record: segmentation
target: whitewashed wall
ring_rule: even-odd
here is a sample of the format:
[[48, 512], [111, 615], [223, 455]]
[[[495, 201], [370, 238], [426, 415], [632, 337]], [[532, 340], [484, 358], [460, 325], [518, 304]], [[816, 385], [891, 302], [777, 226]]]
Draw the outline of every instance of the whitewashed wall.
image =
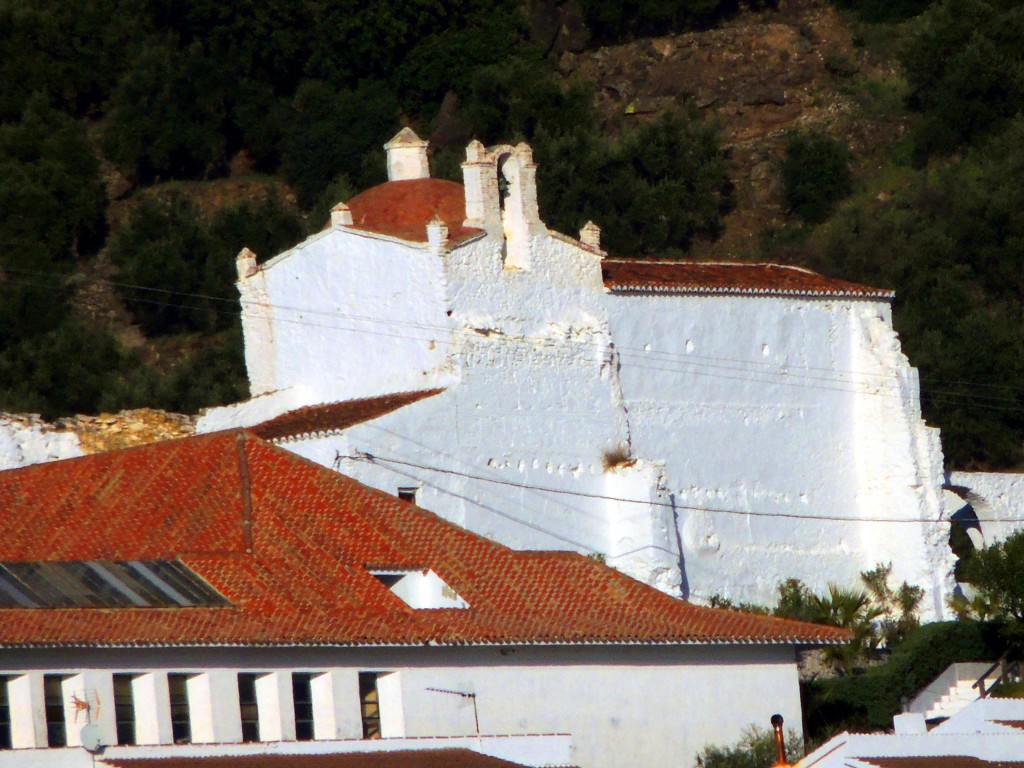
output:
[[83, 455], [77, 436], [70, 432], [59, 432], [43, 423], [33, 423], [21, 418], [0, 415], [0, 470], [15, 468], [32, 464], [79, 456]]
[[[664, 768], [691, 765], [696, 754], [708, 743], [733, 744], [749, 724], [764, 726], [774, 712], [781, 712], [798, 732], [801, 726], [799, 692], [793, 648], [782, 646], [687, 646], [679, 647], [630, 646], [624, 647], [538, 647], [455, 649], [291, 649], [280, 651], [254, 649], [81, 651], [71, 658], [67, 652], [2, 652], [0, 668], [4, 673], [36, 670], [77, 674], [85, 668], [92, 680], [112, 671], [182, 671], [207, 674], [223, 683], [240, 671], [327, 670], [348, 686], [349, 695], [338, 702], [348, 713], [336, 738], [359, 738], [358, 671], [394, 672], [395, 697], [381, 703], [382, 717], [394, 717], [393, 704], [400, 705], [404, 731], [395, 737], [472, 736], [476, 731], [471, 699], [427, 689], [475, 693], [481, 733], [493, 735], [571, 734], [573, 747], [570, 763], [585, 768], [617, 768], [635, 763]], [[239, 733], [236, 696], [222, 695], [209, 701], [216, 718], [209, 741], [231, 741], [222, 734]]]
[[[664, 589], [700, 600], [716, 595], [771, 604], [779, 581], [795, 576], [822, 590], [830, 581], [851, 584], [876, 563], [893, 562], [895, 576], [926, 588], [925, 616], [941, 616], [952, 579], [942, 496], [942, 456], [937, 433], [920, 418], [917, 376], [900, 350], [887, 303], [869, 300], [712, 295], [613, 295], [604, 290], [598, 253], [555, 233], [530, 236], [526, 269], [508, 267], [500, 232], [457, 245], [444, 254], [337, 226], [271, 262], [240, 284], [243, 292], [264, 284], [274, 311], [270, 345], [262, 332], [247, 336], [250, 372], [273, 382], [274, 391], [246, 404], [208, 411], [199, 431], [257, 423], [254, 413], [359, 397], [444, 386], [447, 392], [338, 435], [312, 435], [286, 444], [289, 449], [387, 491], [420, 485], [420, 504], [469, 529], [517, 548], [565, 548], [602, 555], [627, 573]], [[630, 461], [608, 468], [606, 454], [622, 448]], [[351, 457], [362, 451], [380, 458], [376, 465]], [[275, 360], [272, 372], [259, 373], [262, 359]]]
[[1022, 528], [1021, 520], [1024, 519], [1024, 474], [1013, 473], [951, 472], [948, 481], [954, 486], [966, 489], [971, 503], [979, 519], [984, 545], [1003, 540], [1012, 533]]

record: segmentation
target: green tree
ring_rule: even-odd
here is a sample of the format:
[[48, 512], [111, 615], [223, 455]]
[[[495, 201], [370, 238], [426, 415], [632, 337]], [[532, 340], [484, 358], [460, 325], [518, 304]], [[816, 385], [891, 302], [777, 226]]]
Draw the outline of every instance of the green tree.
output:
[[0, 0], [0, 99], [0, 120], [14, 120], [23, 112], [33, 95], [40, 96], [46, 104], [77, 115], [84, 114], [104, 101], [134, 47], [134, 40], [146, 32], [146, 19], [133, 2], [117, 0]]
[[1024, 649], [1024, 580], [1021, 576], [1024, 571], [1024, 531], [1016, 531], [1001, 542], [994, 543], [976, 552], [966, 563], [966, 580], [977, 589], [979, 594], [998, 615], [1005, 638], [1019, 649]]
[[992, 134], [1024, 109], [1024, 84], [1020, 75], [1024, 66], [1024, 48], [1020, 44], [1024, 31], [1024, 8], [1014, 0], [943, 0], [917, 19], [901, 57], [910, 88], [909, 105], [921, 114], [914, 132], [916, 148], [922, 158], [935, 153], [943, 154]]
[[865, 585], [874, 605], [880, 609], [878, 631], [882, 645], [890, 649], [900, 644], [911, 631], [920, 625], [919, 609], [925, 593], [922, 588], [904, 582], [894, 589], [889, 584], [893, 568], [891, 563], [877, 565], [872, 569], [861, 573], [861, 580]]
[[[215, 327], [220, 319], [216, 299], [227, 295], [227, 286], [211, 287], [207, 280], [207, 265], [211, 257], [212, 240], [194, 205], [178, 194], [165, 199], [145, 198], [112, 238], [109, 254], [118, 271], [118, 292], [136, 320], [149, 336]], [[208, 291], [216, 298], [206, 298]]]
[[0, 125], [0, 268], [16, 267], [50, 271], [62, 264], [65, 269], [75, 254], [92, 252], [101, 244], [105, 233], [104, 213], [106, 198], [100, 178], [98, 162], [86, 140], [81, 125], [46, 105], [45, 100], [37, 97], [29, 103], [19, 122]]
[[815, 131], [801, 131], [791, 133], [787, 140], [781, 167], [784, 197], [790, 210], [808, 223], [818, 223], [828, 218], [838, 203], [852, 191], [853, 186], [850, 168], [851, 154], [844, 144], [826, 134]]
[[1020, 308], [1024, 305], [1024, 187], [1018, 182], [1024, 172], [1024, 118], [1011, 121], [1002, 132], [960, 160], [919, 172], [909, 185], [885, 202], [863, 199], [842, 209], [805, 253], [806, 262], [823, 272], [867, 283], [895, 287], [894, 322], [910, 360], [921, 372], [922, 407], [928, 420], [942, 428], [944, 454], [949, 465], [960, 468], [1014, 468], [1024, 459], [1024, 393], [1015, 383], [1024, 380], [1024, 324]]
[[178, 48], [175, 39], [149, 41], [120, 79], [110, 100], [110, 114], [103, 138], [104, 151], [123, 169], [145, 183], [160, 179], [205, 178], [220, 171], [226, 162], [227, 146], [224, 130], [229, 109], [217, 80], [218, 73], [208, 65], [207, 53], [201, 43], [195, 42], [183, 49]]
[[720, 233], [724, 214], [732, 207], [732, 194], [727, 158], [719, 146], [716, 128], [703, 122], [692, 112], [666, 113], [654, 121], [634, 127], [612, 143], [596, 135], [578, 132], [554, 138], [541, 131], [535, 146], [539, 167], [539, 202], [546, 221], [557, 230], [575, 231], [589, 219], [601, 225], [603, 247], [615, 254], [630, 256], [682, 256], [696, 237], [715, 237]]
[[[776, 749], [773, 731], [754, 727], [746, 730], [741, 738], [736, 744], [729, 746], [712, 745], [705, 748], [698, 758], [697, 765], [703, 768], [770, 768], [776, 764]], [[803, 756], [802, 741], [794, 730], [790, 730], [786, 739], [787, 760], [793, 764]]]
[[321, 81], [305, 81], [297, 91], [291, 115], [281, 143], [282, 170], [296, 190], [301, 204], [308, 208], [332, 181], [342, 173], [354, 180], [361, 189], [384, 180], [384, 153], [381, 145], [399, 129], [397, 102], [394, 95], [385, 84], [379, 81], [365, 81], [352, 90], [339, 90]]

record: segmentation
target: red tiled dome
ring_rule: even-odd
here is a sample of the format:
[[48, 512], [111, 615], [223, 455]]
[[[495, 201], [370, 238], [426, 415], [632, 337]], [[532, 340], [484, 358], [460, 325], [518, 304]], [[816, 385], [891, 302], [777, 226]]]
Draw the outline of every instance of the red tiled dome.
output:
[[388, 182], [366, 190], [352, 198], [347, 204], [351, 212], [355, 228], [418, 242], [427, 242], [426, 225], [436, 214], [446, 223], [450, 242], [457, 241], [481, 231], [463, 226], [465, 216], [465, 197], [462, 185], [443, 179], [424, 178]]

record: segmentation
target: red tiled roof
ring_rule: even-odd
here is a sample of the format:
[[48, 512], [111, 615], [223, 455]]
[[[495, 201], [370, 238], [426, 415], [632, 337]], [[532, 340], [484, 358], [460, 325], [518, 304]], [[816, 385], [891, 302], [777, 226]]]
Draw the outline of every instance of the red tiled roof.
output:
[[[692, 605], [668, 596], [588, 558], [567, 552], [518, 552], [468, 532], [432, 514], [237, 430], [200, 436], [0, 472], [0, 561], [180, 559], [233, 603], [228, 608], [52, 609], [6, 608], [0, 615], [0, 646], [217, 645], [536, 644], [823, 643], [843, 641], [848, 633], [832, 628]], [[471, 605], [468, 609], [413, 610], [366, 570], [369, 563], [431, 569]]]
[[449, 242], [455, 242], [482, 231], [462, 226], [466, 217], [464, 187], [456, 182], [440, 179], [425, 178], [387, 182], [364, 191], [347, 202], [355, 228], [417, 242], [427, 242], [426, 226], [436, 214], [447, 224]]
[[866, 298], [893, 298], [892, 290], [875, 288], [826, 277], [807, 269], [795, 266], [746, 262], [708, 262], [649, 260], [605, 259], [602, 263], [604, 283], [612, 292], [651, 292], [733, 294], [753, 294]]
[[342, 429], [380, 417], [405, 406], [440, 393], [444, 389], [433, 389], [380, 396], [304, 407], [290, 411], [248, 429], [253, 434], [269, 440], [296, 435]]
[[1024, 730], [1024, 720], [994, 720], [993, 722], [1020, 730]]
[[424, 749], [412, 750], [357, 752], [352, 753], [287, 755], [288, 754], [199, 757], [139, 758], [106, 758], [103, 762], [113, 768], [292, 768], [300, 765], [304, 768], [520, 768], [520, 764], [483, 754], [467, 749]]

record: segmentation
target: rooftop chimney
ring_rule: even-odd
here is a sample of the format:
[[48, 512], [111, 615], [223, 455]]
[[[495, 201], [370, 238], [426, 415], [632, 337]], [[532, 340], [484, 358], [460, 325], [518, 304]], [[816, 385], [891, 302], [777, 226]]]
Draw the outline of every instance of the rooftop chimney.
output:
[[344, 203], [338, 203], [331, 209], [331, 226], [351, 226], [353, 222], [352, 214], [348, 206]]
[[389, 181], [396, 181], [426, 178], [430, 177], [427, 153], [428, 142], [419, 138], [410, 128], [405, 127], [388, 142], [384, 145], [387, 155], [387, 167]]
[[774, 732], [774, 736], [776, 751], [776, 760], [772, 768], [789, 768], [786, 753], [785, 741], [783, 729], [784, 719], [781, 714], [774, 714], [770, 721]]

